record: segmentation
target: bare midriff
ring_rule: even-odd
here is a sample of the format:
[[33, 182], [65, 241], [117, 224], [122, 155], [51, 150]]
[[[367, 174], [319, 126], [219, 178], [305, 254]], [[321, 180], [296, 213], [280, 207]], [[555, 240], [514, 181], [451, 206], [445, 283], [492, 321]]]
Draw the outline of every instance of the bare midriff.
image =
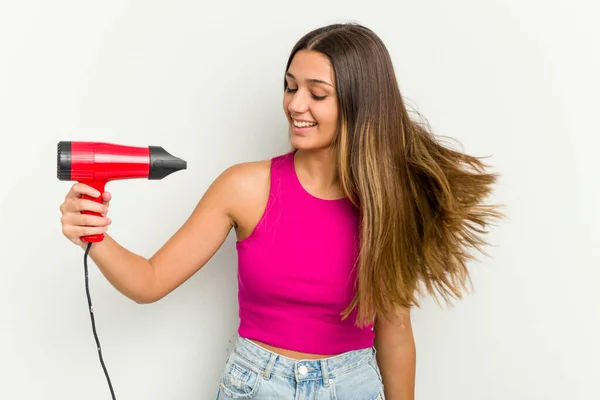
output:
[[275, 347], [253, 339], [251, 339], [252, 342], [263, 348], [280, 355], [286, 357], [299, 360], [302, 359], [310, 359], [312, 360], [325, 358], [335, 356], [335, 354], [329, 355], [325, 355], [306, 353]]

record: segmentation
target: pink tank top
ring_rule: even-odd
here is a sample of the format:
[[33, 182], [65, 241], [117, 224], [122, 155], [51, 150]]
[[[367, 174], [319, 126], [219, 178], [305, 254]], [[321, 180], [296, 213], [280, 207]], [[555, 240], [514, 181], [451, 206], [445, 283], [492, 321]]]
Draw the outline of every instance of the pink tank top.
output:
[[354, 268], [358, 250], [359, 221], [358, 212], [348, 199], [326, 200], [312, 196], [303, 188], [296, 174], [293, 152], [272, 159], [270, 191], [264, 214], [250, 236], [236, 244], [238, 253], [238, 292], [240, 324], [238, 332], [241, 337], [257, 340], [273, 346], [302, 352], [329, 355], [373, 346], [374, 334], [371, 326], [361, 329], [354, 326], [356, 311], [343, 321], [341, 314], [353, 299], [355, 276]]

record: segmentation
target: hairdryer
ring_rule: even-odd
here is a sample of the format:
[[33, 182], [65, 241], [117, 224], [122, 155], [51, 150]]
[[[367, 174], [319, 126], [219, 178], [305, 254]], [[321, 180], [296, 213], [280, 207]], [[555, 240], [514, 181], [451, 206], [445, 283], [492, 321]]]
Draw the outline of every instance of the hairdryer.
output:
[[[90, 186], [103, 193], [107, 182], [112, 180], [139, 179], [160, 180], [174, 172], [188, 168], [186, 161], [173, 156], [159, 146], [138, 147], [98, 142], [60, 141], [57, 146], [57, 178], [62, 181], [76, 181]], [[104, 238], [104, 234], [83, 236], [81, 240], [87, 242], [101, 242]], [[95, 198], [83, 194], [83, 198], [102, 202], [102, 196]], [[98, 213], [87, 211], [81, 211], [85, 214], [98, 215]]]
[[[102, 194], [108, 181], [115, 180], [142, 178], [153, 180], [160, 180], [174, 172], [187, 168], [186, 161], [173, 156], [159, 146], [136, 147], [97, 142], [59, 141], [57, 147], [57, 178], [62, 181], [77, 181], [95, 188]], [[93, 242], [101, 242], [105, 234], [82, 236], [81, 240], [88, 243], [84, 258], [85, 281], [87, 298], [94, 336], [101, 364], [108, 383], [112, 399], [116, 399], [110, 378], [103, 359], [99, 340], [96, 333], [95, 322], [89, 289], [87, 259], [91, 247]], [[81, 197], [102, 203], [102, 195], [96, 198], [85, 195]], [[96, 212], [81, 211], [85, 214], [100, 215]]]

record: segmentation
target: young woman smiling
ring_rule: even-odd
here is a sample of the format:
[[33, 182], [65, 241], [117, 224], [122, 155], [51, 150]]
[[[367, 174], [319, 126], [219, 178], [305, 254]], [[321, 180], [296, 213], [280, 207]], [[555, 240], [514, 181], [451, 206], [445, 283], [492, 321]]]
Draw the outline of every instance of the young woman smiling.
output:
[[[416, 352], [409, 312], [423, 291], [446, 298], [460, 298], [468, 279], [469, 250], [485, 244], [482, 237], [491, 218], [501, 217], [496, 208], [483, 203], [496, 179], [478, 158], [442, 146], [428, 130], [408, 117], [388, 51], [376, 33], [358, 24], [336, 24], [314, 30], [302, 38], [292, 50], [284, 74], [283, 110], [290, 124], [291, 151], [268, 160], [244, 163], [227, 168], [210, 186], [185, 223], [149, 260], [133, 253], [108, 236], [91, 248], [90, 256], [110, 282], [125, 295], [140, 303], [155, 302], [171, 292], [205, 265], [221, 246], [232, 228], [236, 230], [239, 268], [239, 336], [235, 347], [225, 363], [217, 395], [218, 399], [373, 399], [413, 400]], [[64, 235], [84, 248], [79, 236], [107, 231], [110, 193], [102, 193], [104, 205], [80, 199], [81, 194], [94, 195], [92, 188], [75, 183], [61, 207]], [[80, 214], [81, 210], [102, 212], [102, 218]]]

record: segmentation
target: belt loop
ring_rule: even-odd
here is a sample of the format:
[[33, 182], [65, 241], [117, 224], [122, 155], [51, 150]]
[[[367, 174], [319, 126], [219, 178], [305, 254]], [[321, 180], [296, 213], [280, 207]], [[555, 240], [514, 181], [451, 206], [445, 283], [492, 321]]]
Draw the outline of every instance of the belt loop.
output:
[[271, 376], [272, 369], [274, 365], [277, 358], [277, 355], [273, 353], [272, 353], [266, 367], [265, 368], [263, 375], [266, 380], [269, 380]]
[[328, 387], [330, 384], [329, 372], [327, 366], [327, 361], [323, 359], [320, 360], [321, 371], [323, 382], [324, 387]]

